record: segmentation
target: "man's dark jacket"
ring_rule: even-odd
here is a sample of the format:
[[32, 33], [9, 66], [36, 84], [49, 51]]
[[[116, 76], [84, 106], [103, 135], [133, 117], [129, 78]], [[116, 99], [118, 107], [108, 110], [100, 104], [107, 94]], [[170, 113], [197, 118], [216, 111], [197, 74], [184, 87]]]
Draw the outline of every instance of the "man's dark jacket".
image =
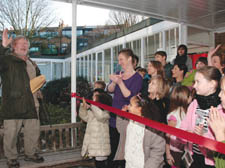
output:
[[35, 107], [33, 96], [30, 87], [30, 82], [28, 74], [26, 68], [26, 62], [23, 60], [13, 55], [8, 48], [4, 48], [1, 44], [0, 47], [0, 72], [2, 84], [2, 108], [0, 112], [0, 118], [5, 120], [8, 119], [32, 119], [37, 118], [37, 113]]

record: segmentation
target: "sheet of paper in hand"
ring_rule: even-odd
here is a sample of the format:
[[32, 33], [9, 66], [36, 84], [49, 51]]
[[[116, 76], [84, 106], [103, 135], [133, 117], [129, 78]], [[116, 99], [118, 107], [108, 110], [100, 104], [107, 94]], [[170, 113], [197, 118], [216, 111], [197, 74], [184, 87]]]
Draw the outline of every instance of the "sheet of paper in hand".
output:
[[196, 116], [197, 114], [196, 121], [195, 125], [197, 126], [202, 125], [203, 125], [203, 132], [206, 133], [208, 132], [208, 128], [207, 119], [209, 116], [209, 109], [205, 110], [204, 110], [197, 108], [196, 111]]
[[30, 84], [31, 92], [34, 93], [43, 86], [43, 85], [46, 81], [46, 79], [44, 75], [39, 75], [41, 76], [36, 77], [31, 80], [30, 79]]

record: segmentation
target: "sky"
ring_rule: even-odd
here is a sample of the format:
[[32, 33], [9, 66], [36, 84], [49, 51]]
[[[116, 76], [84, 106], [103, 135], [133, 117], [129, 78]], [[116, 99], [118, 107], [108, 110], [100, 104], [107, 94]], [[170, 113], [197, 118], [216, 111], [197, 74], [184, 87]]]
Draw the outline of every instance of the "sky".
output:
[[[80, 26], [86, 26], [101, 25], [105, 25], [107, 21], [109, 18], [109, 10], [101, 8], [91, 7], [90, 6], [78, 5], [77, 8], [77, 25]], [[67, 3], [52, 1], [52, 3], [56, 10], [55, 11], [57, 15], [58, 18], [63, 20], [65, 25], [71, 26], [72, 24], [72, 5], [71, 3]], [[56, 23], [52, 26], [58, 26], [58, 23]]]

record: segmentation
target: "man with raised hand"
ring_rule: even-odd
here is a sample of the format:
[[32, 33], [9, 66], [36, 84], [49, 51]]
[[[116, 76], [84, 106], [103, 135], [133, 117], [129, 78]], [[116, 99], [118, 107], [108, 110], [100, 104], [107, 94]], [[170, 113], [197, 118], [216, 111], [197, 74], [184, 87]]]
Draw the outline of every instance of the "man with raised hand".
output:
[[[40, 122], [39, 122], [32, 93], [30, 87], [30, 80], [27, 71], [26, 67], [27, 67], [26, 61], [29, 48], [29, 42], [26, 38], [22, 36], [18, 36], [14, 39], [8, 37], [8, 30], [4, 29], [2, 37], [2, 43], [0, 46], [0, 73], [2, 81], [2, 109], [0, 113], [0, 117], [4, 120], [3, 127], [4, 125], [4, 152], [7, 159], [7, 163], [9, 168], [19, 168], [19, 163], [17, 160], [18, 155], [16, 146], [17, 142], [17, 137], [20, 131], [22, 126], [24, 126], [24, 138], [25, 160], [39, 163], [44, 161], [43, 157], [42, 157], [37, 154], [38, 142], [40, 134]], [[9, 48], [11, 44], [11, 51]]]

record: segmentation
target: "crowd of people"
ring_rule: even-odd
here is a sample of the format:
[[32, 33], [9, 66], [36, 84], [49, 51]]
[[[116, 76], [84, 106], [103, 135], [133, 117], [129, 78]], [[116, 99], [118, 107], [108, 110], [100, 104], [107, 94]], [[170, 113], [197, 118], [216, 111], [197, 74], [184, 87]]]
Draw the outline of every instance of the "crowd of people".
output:
[[[118, 62], [123, 70], [110, 75], [110, 82], [107, 86], [103, 81], [96, 81], [94, 85], [93, 100], [116, 108], [129, 113], [156, 121], [177, 128], [215, 140], [225, 143], [225, 79], [224, 75], [225, 61], [225, 52], [220, 51], [221, 44], [208, 52], [208, 57], [200, 57], [195, 64], [197, 69], [192, 69], [192, 61], [188, 54], [187, 46], [182, 44], [178, 47], [176, 56], [172, 63], [167, 63], [167, 54], [163, 51], [157, 51], [155, 54], [155, 59], [150, 61], [147, 68], [137, 67], [138, 63], [138, 57], [134, 55], [131, 49], [122, 49], [118, 54]], [[225, 156], [221, 154], [194, 143], [188, 141], [159, 131], [132, 120], [118, 116], [105, 110], [93, 105], [88, 105], [84, 99], [79, 112], [80, 117], [87, 122], [87, 126], [82, 151], [82, 156], [87, 156], [95, 159], [96, 167], [101, 168], [186, 168], [220, 168], [225, 167]]]
[[[121, 110], [125, 113], [129, 113], [149, 119], [221, 142], [225, 142], [225, 79], [224, 75], [225, 63], [225, 55], [224, 51], [220, 51], [221, 45], [209, 51], [207, 58], [201, 57], [196, 61], [196, 69], [192, 69], [192, 62], [187, 54], [188, 52], [187, 46], [179, 45], [177, 51], [177, 55], [172, 63], [167, 63], [167, 54], [163, 51], [157, 51], [155, 54], [155, 60], [151, 60], [148, 64], [147, 69], [138, 67], [138, 58], [131, 49], [122, 49], [118, 54], [118, 62], [122, 70], [110, 75], [110, 83], [106, 86], [105, 81], [96, 81], [94, 84], [94, 90], [90, 97], [93, 101], [113, 107]], [[225, 159], [224, 155], [183, 139], [159, 131], [129, 119], [118, 116], [104, 109], [88, 103], [84, 98], [79, 110], [79, 115], [82, 120], [87, 123], [82, 149], [81, 155], [86, 158], [93, 158], [97, 168], [184, 168], [221, 168], [225, 167]], [[4, 121], [4, 152], [7, 159], [7, 164], [9, 168], [19, 168], [17, 149], [17, 137], [23, 126], [24, 128], [24, 149], [25, 155], [24, 160], [39, 163], [44, 162], [44, 158], [38, 154], [38, 142], [40, 134], [40, 127], [39, 112], [40, 105], [38, 99], [42, 96], [39, 91], [32, 92], [30, 86], [30, 80], [40, 75], [40, 71], [35, 63], [28, 56], [29, 42], [24, 36], [19, 36], [14, 39], [8, 37], [8, 31], [5, 29], [2, 36], [2, 43], [0, 47], [0, 73], [2, 81], [2, 102], [1, 117]]]

